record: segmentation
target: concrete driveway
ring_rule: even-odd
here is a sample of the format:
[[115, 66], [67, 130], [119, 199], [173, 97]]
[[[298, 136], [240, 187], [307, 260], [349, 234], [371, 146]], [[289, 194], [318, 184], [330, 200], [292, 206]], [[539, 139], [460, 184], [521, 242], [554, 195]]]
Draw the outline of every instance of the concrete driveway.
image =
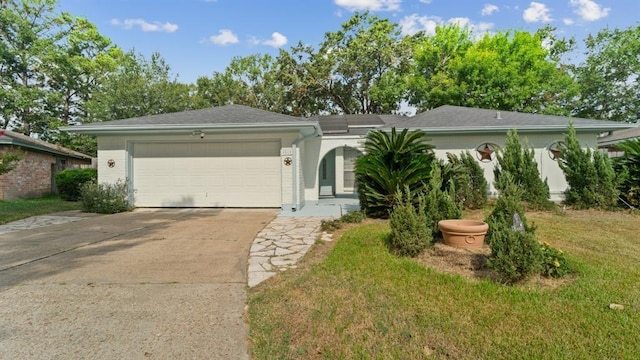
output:
[[0, 234], [0, 359], [247, 359], [247, 327], [243, 319], [246, 302], [247, 262], [250, 247], [257, 233], [276, 216], [277, 210], [163, 209], [108, 215], [73, 214], [87, 218], [74, 222]]

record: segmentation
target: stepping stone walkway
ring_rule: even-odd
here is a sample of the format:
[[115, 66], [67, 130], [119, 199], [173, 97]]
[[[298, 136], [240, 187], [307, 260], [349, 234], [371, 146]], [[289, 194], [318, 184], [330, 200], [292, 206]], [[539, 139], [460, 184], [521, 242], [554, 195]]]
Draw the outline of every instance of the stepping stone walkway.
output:
[[248, 284], [251, 288], [282, 271], [295, 267], [296, 262], [304, 256], [318, 238], [328, 242], [332, 240], [331, 234], [321, 232], [320, 227], [323, 217], [284, 217], [280, 216], [271, 221], [256, 237], [251, 247], [248, 265]]
[[51, 225], [55, 225], [78, 221], [85, 219], [85, 217], [64, 216], [46, 215], [41, 216], [35, 216], [5, 224], [0, 226], [0, 234], [5, 233], [22, 230], [27, 230]]

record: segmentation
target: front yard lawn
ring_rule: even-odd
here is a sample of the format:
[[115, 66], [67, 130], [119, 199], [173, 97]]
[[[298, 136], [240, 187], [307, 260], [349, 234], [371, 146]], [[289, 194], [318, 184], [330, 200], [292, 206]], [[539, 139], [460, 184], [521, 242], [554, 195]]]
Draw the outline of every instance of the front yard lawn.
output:
[[[317, 244], [299, 267], [272, 278], [250, 291], [249, 310], [251, 349], [255, 359], [293, 358], [318, 359], [346, 358], [405, 359], [433, 358], [438, 359], [633, 359], [640, 353], [640, 238], [637, 234], [640, 215], [621, 212], [568, 211], [566, 215], [550, 213], [528, 213], [527, 218], [537, 226], [537, 238], [565, 251], [576, 274], [552, 286], [536, 281], [517, 286], [504, 286], [488, 280], [470, 280], [459, 275], [440, 272], [414, 259], [391, 256], [383, 242], [389, 231], [387, 222], [375, 222], [355, 227], [345, 232], [337, 242]], [[621, 304], [623, 309], [611, 309], [609, 304]]]
[[33, 216], [72, 210], [79, 210], [81, 206], [80, 202], [73, 202], [62, 200], [57, 196], [48, 196], [46, 197], [26, 200], [4, 201], [0, 201], [0, 224], [4, 224], [10, 222]]

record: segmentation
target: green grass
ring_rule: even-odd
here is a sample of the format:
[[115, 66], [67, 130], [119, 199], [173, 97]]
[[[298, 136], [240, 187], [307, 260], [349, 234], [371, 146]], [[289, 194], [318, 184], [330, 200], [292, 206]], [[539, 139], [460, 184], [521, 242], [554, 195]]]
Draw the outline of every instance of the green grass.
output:
[[[640, 218], [637, 214], [595, 212], [570, 212], [565, 216], [549, 213], [531, 213], [526, 216], [537, 225], [537, 238], [565, 251], [577, 275], [556, 288], [533, 284], [511, 287], [487, 281], [473, 281], [454, 275], [440, 273], [413, 260], [391, 255], [382, 242], [389, 231], [387, 223], [362, 225], [347, 231], [326, 255], [315, 255], [319, 260], [273, 278], [250, 291], [249, 310], [251, 349], [255, 359], [348, 359], [352, 358], [383, 359], [453, 358], [458, 359], [633, 359], [640, 353], [640, 241], [636, 231]], [[624, 304], [625, 310], [609, 310], [610, 303]], [[313, 256], [329, 244], [318, 244], [309, 256]]]
[[46, 197], [26, 200], [4, 201], [0, 201], [0, 224], [4, 224], [10, 222], [33, 216], [72, 210], [79, 210], [82, 205], [78, 202], [71, 202], [62, 200], [57, 196], [48, 196]]

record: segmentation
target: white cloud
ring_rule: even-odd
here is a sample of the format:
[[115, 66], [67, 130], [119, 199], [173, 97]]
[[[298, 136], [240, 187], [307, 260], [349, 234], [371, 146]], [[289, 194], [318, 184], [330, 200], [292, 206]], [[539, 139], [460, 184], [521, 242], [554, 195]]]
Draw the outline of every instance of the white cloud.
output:
[[495, 5], [491, 4], [485, 4], [482, 10], [481, 11], [481, 15], [483, 16], [487, 16], [491, 15], [495, 12], [499, 11], [499, 7]]
[[564, 24], [569, 26], [574, 24], [574, 20], [570, 18], [564, 18], [563, 21]]
[[143, 19], [125, 19], [124, 20], [114, 19], [111, 20], [111, 24], [115, 26], [121, 27], [125, 29], [131, 29], [135, 26], [139, 26], [142, 31], [147, 32], [166, 32], [171, 33], [177, 31], [179, 25], [173, 24], [168, 22], [162, 23], [155, 21], [151, 23], [148, 22]]
[[347, 9], [353, 11], [361, 10], [382, 11], [392, 11], [399, 10], [402, 0], [334, 0], [334, 3], [339, 6]]
[[420, 2], [425, 4], [429, 4], [433, 1], [431, 0], [419, 0]]
[[575, 9], [574, 12], [580, 16], [582, 20], [589, 21], [595, 21], [600, 19], [606, 17], [611, 9], [602, 7], [594, 1], [590, 0], [571, 0], [570, 3]]
[[523, 19], [527, 22], [551, 22], [552, 20], [550, 14], [550, 10], [545, 4], [536, 2], [531, 2], [529, 8], [526, 9], [523, 14]]
[[279, 48], [287, 44], [288, 40], [287, 37], [277, 32], [273, 32], [271, 40], [262, 41], [261, 43], [264, 45], [271, 46], [275, 48]]
[[406, 16], [399, 21], [399, 26], [400, 24], [402, 34], [407, 35], [412, 35], [417, 33], [421, 31], [425, 31], [425, 33], [431, 35], [435, 34], [436, 27], [444, 22], [442, 20], [440, 17], [432, 16], [420, 16], [417, 14], [411, 14], [413, 15]]
[[220, 29], [218, 35], [213, 35], [209, 37], [209, 41], [214, 44], [219, 45], [237, 44], [239, 41], [238, 37], [230, 30], [228, 29]]
[[403, 35], [413, 35], [423, 30], [428, 35], [434, 35], [436, 31], [437, 26], [448, 24], [456, 24], [462, 27], [468, 27], [476, 36], [480, 36], [494, 28], [494, 23], [483, 22], [476, 24], [472, 22], [469, 18], [461, 17], [452, 18], [446, 21], [439, 17], [435, 16], [420, 16], [417, 14], [412, 14], [401, 19], [399, 23]]

